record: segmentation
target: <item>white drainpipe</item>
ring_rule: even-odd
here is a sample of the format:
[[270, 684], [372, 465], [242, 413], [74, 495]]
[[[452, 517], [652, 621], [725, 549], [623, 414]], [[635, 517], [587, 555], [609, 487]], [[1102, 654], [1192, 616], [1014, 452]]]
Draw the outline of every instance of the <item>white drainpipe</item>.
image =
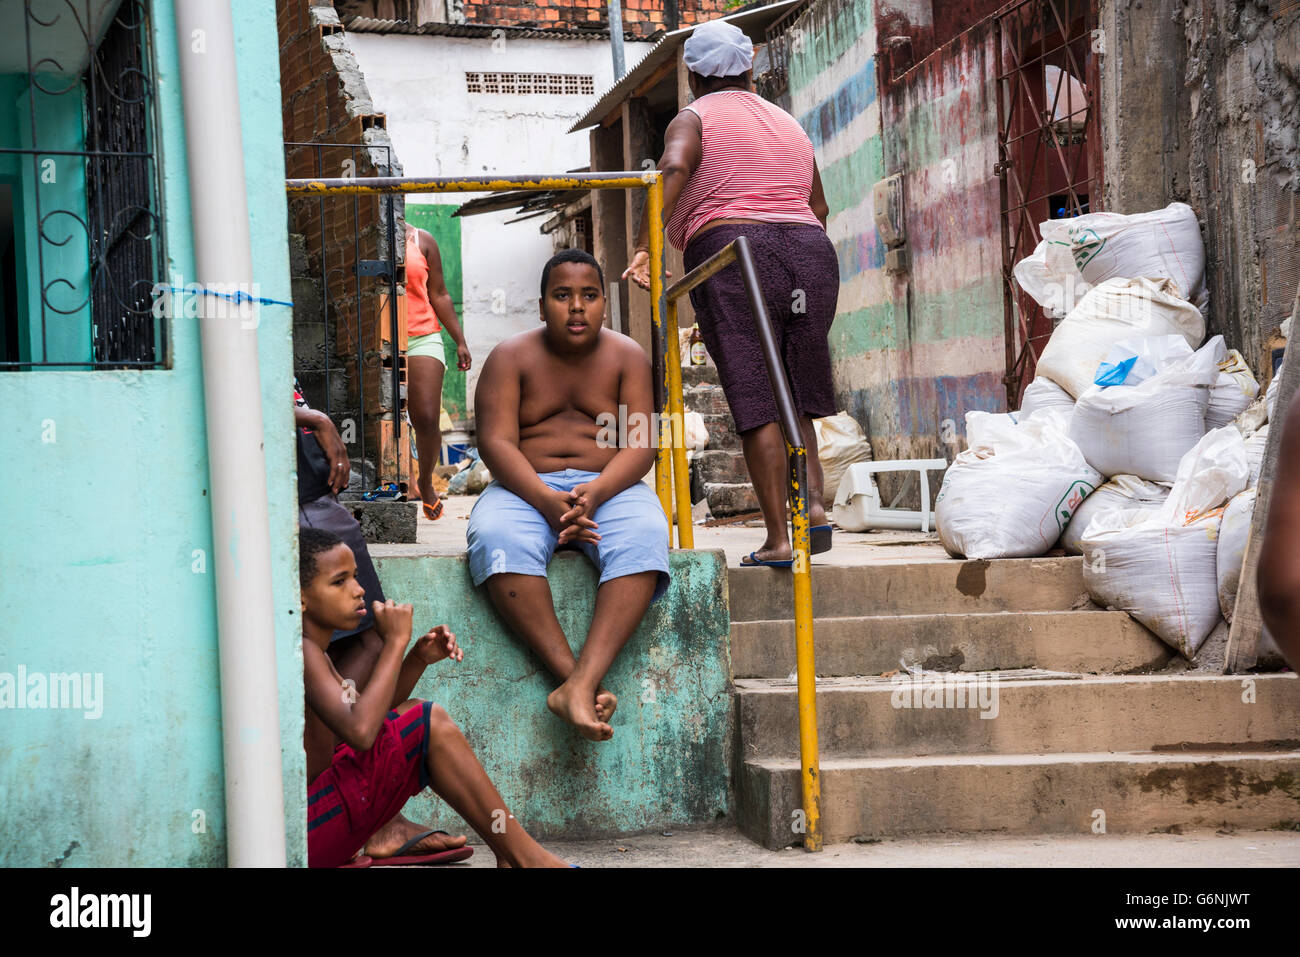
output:
[[[200, 327], [213, 526], [213, 562], [217, 591], [228, 864], [233, 867], [285, 867], [286, 857], [279, 707], [261, 393], [255, 308], [208, 295], [202, 297]], [[201, 286], [254, 291], [231, 6], [229, 0], [175, 0], [197, 277]]]

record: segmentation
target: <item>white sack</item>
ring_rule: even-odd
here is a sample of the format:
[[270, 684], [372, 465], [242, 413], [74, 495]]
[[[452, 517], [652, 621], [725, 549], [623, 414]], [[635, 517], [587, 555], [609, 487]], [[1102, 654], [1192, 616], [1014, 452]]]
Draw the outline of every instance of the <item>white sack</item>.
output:
[[1256, 488], [1248, 488], [1230, 500], [1223, 513], [1218, 538], [1216, 567], [1218, 600], [1224, 619], [1231, 623], [1257, 494]]
[[1276, 399], [1278, 392], [1278, 387], [1280, 380], [1280, 375], [1275, 374], [1272, 380], [1266, 390], [1265, 398], [1268, 414], [1268, 419], [1270, 422], [1275, 421], [1275, 413]]
[[1091, 466], [1106, 476], [1129, 474], [1150, 481], [1173, 482], [1181, 459], [1206, 434], [1205, 417], [1210, 388], [1218, 377], [1216, 354], [1222, 347], [1222, 338], [1217, 336], [1195, 353], [1186, 355], [1187, 346], [1177, 337], [1163, 337], [1163, 347], [1147, 351], [1150, 341], [1129, 340], [1119, 345], [1121, 349], [1130, 344], [1144, 352], [1157, 372], [1136, 385], [1092, 386], [1080, 395], [1068, 431]]
[[1090, 288], [1078, 273], [1069, 258], [1054, 257], [1052, 263], [1048, 262], [1048, 243], [1041, 240], [1034, 252], [1013, 266], [1013, 274], [1019, 286], [1043, 308], [1044, 312], [1049, 318], [1058, 319], [1064, 317]]
[[1040, 556], [1054, 545], [1079, 504], [1100, 484], [1101, 476], [1088, 465], [1065, 431], [1065, 413], [1046, 408], [1017, 424], [1007, 415], [970, 411], [966, 415], [968, 449], [959, 454], [948, 469], [936, 501], [936, 526], [945, 547], [951, 554], [976, 559]]
[[1197, 309], [1178, 296], [1173, 283], [1167, 279], [1110, 279], [1089, 291], [1054, 331], [1037, 364], [1037, 374], [1051, 379], [1076, 398], [1092, 386], [1097, 369], [1117, 342], [1136, 338], [1181, 335], [1192, 349], [1199, 347], [1205, 336], [1205, 320]]
[[853, 417], [842, 411], [835, 415], [812, 420], [816, 438], [818, 455], [824, 474], [823, 491], [824, 504], [828, 508], [832, 507], [840, 481], [851, 464], [872, 459], [872, 449], [861, 427]]
[[1091, 521], [1102, 512], [1117, 510], [1148, 510], [1156, 508], [1164, 502], [1170, 493], [1170, 485], [1145, 481], [1133, 475], [1116, 475], [1086, 498], [1076, 511], [1061, 538], [1060, 545], [1068, 555], [1083, 555], [1081, 540]]
[[1241, 413], [1250, 406], [1259, 393], [1259, 385], [1239, 351], [1231, 349], [1219, 364], [1219, 376], [1211, 389], [1206, 415], [1206, 428], [1213, 429], [1228, 425]]
[[1230, 427], [1209, 432], [1180, 462], [1176, 481], [1168, 499], [1158, 509], [1106, 511], [1095, 517], [1083, 534], [1084, 581], [1095, 603], [1124, 610], [1190, 659], [1220, 620], [1217, 571], [1218, 532], [1224, 504], [1244, 488], [1247, 477], [1244, 443], [1236, 429]]
[[1245, 439], [1245, 449], [1249, 472], [1248, 487], [1253, 489], [1258, 487], [1268, 439], [1269, 425], [1265, 425]]
[[1075, 401], [1071, 395], [1050, 379], [1040, 376], [1034, 379], [1026, 388], [1022, 396], [1018, 419], [1023, 419], [1041, 409], [1050, 408], [1060, 409], [1068, 414], [1073, 412]]
[[1112, 278], [1142, 277], [1152, 279], [1167, 278], [1176, 283], [1179, 296], [1203, 310], [1208, 303], [1204, 283], [1205, 252], [1196, 213], [1185, 203], [1173, 203], [1163, 209], [1128, 215], [1111, 212], [1098, 212], [1071, 218], [1050, 220], [1040, 225], [1040, 234], [1047, 247], [1045, 258], [1047, 271], [1061, 270], [1060, 262], [1067, 257], [1084, 281], [1094, 287]]

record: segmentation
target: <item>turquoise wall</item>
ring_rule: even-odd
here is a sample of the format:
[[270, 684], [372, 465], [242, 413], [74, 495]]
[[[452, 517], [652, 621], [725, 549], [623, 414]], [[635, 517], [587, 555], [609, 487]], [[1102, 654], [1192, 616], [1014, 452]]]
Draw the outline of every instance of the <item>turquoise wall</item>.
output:
[[[442, 661], [428, 670], [413, 694], [444, 706], [462, 730], [512, 812], [535, 837], [586, 837], [709, 822], [726, 813], [729, 772], [730, 658], [725, 559], [720, 551], [673, 551], [670, 558], [671, 588], [651, 609], [608, 673], [604, 685], [620, 698], [610, 742], [590, 742], [548, 711], [544, 700], [555, 684], [536, 657], [509, 632], [482, 589], [474, 589], [465, 557], [383, 555], [389, 549], [378, 545], [372, 552], [387, 597], [414, 605], [414, 633], [421, 634], [440, 622], [450, 625], [466, 655], [461, 663]], [[593, 565], [582, 555], [561, 552], [548, 569], [557, 615], [574, 651], [580, 649], [591, 620], [597, 576]], [[414, 820], [473, 837], [456, 815], [427, 792], [410, 800], [404, 812]]]
[[[5, 547], [0, 553], [0, 701], [5, 673], [102, 673], [103, 716], [91, 720], [74, 710], [0, 710], [0, 866], [221, 865], [226, 861], [217, 641], [199, 332], [194, 320], [174, 319], [170, 368], [144, 372], [37, 371], [0, 373], [0, 405], [6, 420], [0, 435], [0, 496], [8, 503]], [[296, 558], [296, 509], [291, 406], [291, 309], [263, 305], [258, 332], [270, 511], [289, 862], [305, 862], [305, 769], [302, 748], [302, 682]], [[275, 9], [271, 3], [233, 0], [255, 279], [266, 298], [290, 299]], [[190, 282], [194, 274], [185, 143], [172, 2], [155, 0], [152, 29], [156, 48], [158, 120], [168, 264], [174, 281]]]

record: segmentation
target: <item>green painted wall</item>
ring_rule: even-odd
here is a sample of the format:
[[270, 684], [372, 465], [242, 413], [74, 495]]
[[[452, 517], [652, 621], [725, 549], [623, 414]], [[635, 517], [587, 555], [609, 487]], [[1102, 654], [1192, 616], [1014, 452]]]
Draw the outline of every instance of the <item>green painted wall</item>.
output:
[[[464, 328], [461, 220], [452, 215], [457, 206], [448, 204], [417, 204], [407, 201], [405, 215], [407, 222], [430, 233], [438, 244], [446, 284], [457, 314]], [[443, 405], [454, 422], [463, 422], [467, 416], [466, 373], [457, 369], [457, 354], [454, 341], [445, 328], [442, 333], [447, 364], [443, 390]]]
[[[0, 673], [102, 673], [103, 716], [92, 720], [70, 710], [0, 710], [0, 866], [221, 865], [226, 860], [217, 644], [199, 332], [194, 321], [171, 321], [172, 361], [168, 369], [143, 372], [32, 371], [0, 373], [1, 459], [0, 495], [8, 503], [5, 548], [0, 550]], [[301, 747], [303, 699], [296, 559], [296, 509], [291, 402], [291, 309], [264, 305], [258, 330], [270, 510], [289, 860], [296, 866], [305, 862], [305, 764]], [[256, 0], [233, 0], [255, 277], [264, 297], [290, 299], [275, 9]], [[194, 274], [186, 154], [171, 0], [153, 0], [158, 123], [168, 261], [173, 281], [189, 282]]]
[[[556, 685], [536, 658], [504, 627], [483, 590], [473, 588], [465, 557], [375, 556], [387, 597], [413, 603], [417, 635], [438, 623], [450, 624], [466, 654], [462, 663], [441, 662], [428, 670], [414, 694], [443, 705], [463, 731], [511, 810], [534, 835], [575, 837], [662, 828], [671, 824], [704, 823], [726, 813], [729, 775], [729, 632], [725, 561], [721, 551], [673, 551], [670, 560], [672, 584], [622, 651], [604, 683], [620, 698], [611, 742], [588, 742], [545, 709], [545, 697]], [[561, 552], [547, 569], [558, 617], [576, 652], [582, 645], [591, 617], [597, 575], [585, 556]], [[443, 804], [425, 793], [407, 804], [407, 816], [458, 833], [473, 833]]]

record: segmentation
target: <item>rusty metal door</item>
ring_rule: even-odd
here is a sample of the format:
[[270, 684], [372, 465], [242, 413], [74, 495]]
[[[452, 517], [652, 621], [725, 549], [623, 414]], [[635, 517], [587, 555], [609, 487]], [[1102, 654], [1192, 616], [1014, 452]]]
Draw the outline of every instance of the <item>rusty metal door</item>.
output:
[[1097, 29], [1093, 0], [1017, 0], [994, 14], [994, 33], [997, 53], [998, 162], [994, 170], [1000, 179], [1006, 373], [1004, 378], [1009, 408], [1018, 407], [1021, 394], [1034, 375], [1037, 361], [1053, 329], [1053, 322], [1015, 282], [1011, 271], [1016, 262], [1031, 254], [1041, 239], [1039, 224], [1047, 219], [1068, 218], [1099, 209], [1101, 178], [1101, 154], [1097, 103], [1098, 55], [1104, 48], [1104, 40]]

